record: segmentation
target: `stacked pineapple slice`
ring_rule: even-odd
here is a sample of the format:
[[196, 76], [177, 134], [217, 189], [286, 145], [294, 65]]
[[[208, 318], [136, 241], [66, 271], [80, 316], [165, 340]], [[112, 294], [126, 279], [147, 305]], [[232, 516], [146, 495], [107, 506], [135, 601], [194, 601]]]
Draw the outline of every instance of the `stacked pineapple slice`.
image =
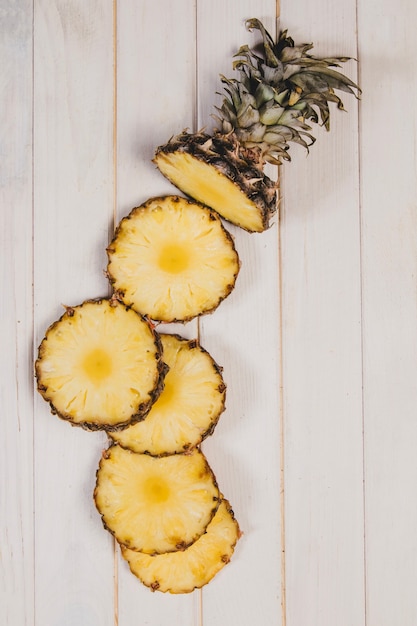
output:
[[97, 473], [97, 481], [94, 494], [96, 505], [102, 516], [104, 524], [114, 535], [120, 544], [122, 553], [132, 571], [143, 583], [154, 591], [177, 593], [186, 593], [205, 585], [229, 562], [240, 534], [239, 527], [229, 503], [220, 494], [215, 478], [204, 455], [198, 447], [186, 454], [182, 453], [157, 457], [133, 452], [114, 444], [104, 454]]
[[133, 572], [153, 590], [186, 593], [204, 585], [228, 563], [240, 534], [232, 509], [220, 492], [214, 475], [199, 445], [213, 431], [225, 407], [226, 387], [220, 367], [197, 340], [188, 340], [178, 335], [156, 332], [155, 322], [184, 321], [214, 309], [233, 288], [239, 268], [239, 260], [232, 239], [215, 213], [197, 203], [176, 196], [151, 199], [122, 220], [108, 249], [108, 276], [115, 289], [112, 298], [88, 301], [66, 309], [62, 317], [50, 326], [40, 346], [35, 366], [39, 391], [58, 416], [87, 430], [105, 430], [112, 441], [101, 457], [97, 472], [94, 500], [105, 527], [113, 534]]
[[186, 340], [179, 335], [160, 334], [165, 362], [169, 368], [164, 380], [164, 390], [152, 407], [144, 420], [134, 424], [125, 429], [109, 433], [111, 438], [125, 448], [140, 453], [147, 453], [157, 457], [191, 450], [212, 433], [225, 407], [226, 388], [220, 368], [206, 350], [204, 350], [196, 340]]
[[191, 199], [178, 196], [151, 198], [121, 221], [108, 248], [107, 275], [114, 292], [111, 298], [88, 301], [70, 308], [46, 331], [35, 366], [39, 392], [58, 416], [87, 430], [105, 430], [111, 442], [103, 454], [97, 471], [94, 500], [105, 527], [114, 535], [132, 572], [150, 589], [183, 594], [205, 585], [230, 560], [241, 531], [228, 501], [224, 498], [199, 444], [213, 431], [225, 406], [225, 386], [220, 368], [198, 342], [156, 331], [155, 323], [184, 322], [215, 310], [234, 288], [240, 266], [233, 240], [221, 218], [254, 233], [267, 229], [277, 204], [277, 184], [264, 174], [264, 163], [278, 164], [288, 156], [290, 141], [308, 148], [314, 141], [308, 122], [321, 122], [329, 128], [329, 101], [344, 108], [334, 89], [354, 94], [357, 86], [334, 68], [347, 58], [318, 59], [308, 53], [312, 45], [296, 46], [284, 31], [275, 43], [258, 19], [247, 20], [247, 28], [259, 30], [263, 39], [260, 52], [242, 46], [235, 64], [240, 80], [222, 78], [227, 94], [217, 115], [219, 127], [213, 134], [184, 132], [157, 149], [154, 160], [160, 171]]
[[236, 542], [239, 536], [239, 528], [230, 505], [226, 499], [223, 498], [205, 533], [190, 546], [186, 551], [171, 552], [164, 555], [151, 556], [147, 554], [122, 547], [122, 553], [129, 565], [132, 572], [153, 590], [175, 593], [186, 593], [192, 588], [201, 588], [211, 580], [229, 561], [233, 553]]

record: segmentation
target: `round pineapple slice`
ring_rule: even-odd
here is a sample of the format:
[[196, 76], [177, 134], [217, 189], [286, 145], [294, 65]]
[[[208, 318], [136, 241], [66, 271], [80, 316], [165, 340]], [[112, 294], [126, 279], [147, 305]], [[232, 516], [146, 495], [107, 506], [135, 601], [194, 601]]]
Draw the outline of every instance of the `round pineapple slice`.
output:
[[169, 369], [164, 380], [164, 389], [144, 420], [119, 432], [109, 433], [112, 439], [124, 447], [140, 453], [147, 453], [157, 456], [182, 452], [196, 446], [207, 436], [212, 433], [225, 406], [226, 387], [222, 377], [220, 368], [205, 349], [201, 347], [196, 340], [187, 340], [177, 335], [161, 334], [160, 337], [163, 348], [164, 360]]
[[189, 453], [160, 457], [136, 453], [114, 444], [103, 455], [98, 469], [94, 497], [97, 508], [101, 515], [104, 525], [115, 537], [120, 544], [135, 550], [150, 554], [157, 554], [184, 549], [202, 535], [217, 510], [219, 503], [219, 493], [216, 481], [204, 455], [198, 448]]
[[161, 359], [162, 349], [159, 338], [147, 320], [115, 299], [89, 300], [80, 305], [67, 308], [61, 318], [50, 326], [40, 345], [35, 367], [38, 389], [45, 400], [50, 403], [52, 412], [74, 424], [89, 430], [118, 429], [142, 419], [161, 392], [166, 366]]
[[204, 534], [185, 550], [153, 556], [122, 547], [122, 555], [128, 563], [133, 574], [154, 591], [169, 592], [173, 594], [188, 593], [207, 584], [231, 559], [236, 544], [240, 536], [240, 530], [230, 505], [227, 500], [223, 500]]
[[179, 196], [168, 196], [148, 200], [145, 204], [132, 210], [119, 224], [114, 238], [107, 250], [109, 260], [107, 272], [110, 281], [125, 303], [153, 320], [166, 322], [187, 321], [199, 315], [213, 311], [233, 290], [239, 269], [239, 259], [231, 236], [223, 226], [219, 217], [213, 210]]

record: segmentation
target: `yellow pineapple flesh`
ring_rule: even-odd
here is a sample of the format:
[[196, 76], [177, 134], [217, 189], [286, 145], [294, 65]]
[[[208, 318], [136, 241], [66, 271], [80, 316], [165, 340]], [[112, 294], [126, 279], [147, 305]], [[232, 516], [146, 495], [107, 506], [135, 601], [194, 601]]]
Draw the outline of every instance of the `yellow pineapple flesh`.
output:
[[109, 263], [107, 271], [110, 282], [123, 301], [137, 311], [153, 320], [167, 322], [186, 321], [204, 313], [213, 311], [233, 289], [239, 269], [239, 260], [231, 236], [224, 228], [218, 215], [213, 211], [199, 204], [176, 195], [150, 199], [143, 205], [134, 209], [119, 225], [114, 238], [108, 248]]
[[199, 444], [208, 435], [212, 433], [225, 406], [225, 387], [220, 368], [208, 353], [194, 340], [187, 340], [176, 335], [160, 334], [165, 362], [169, 368], [164, 381], [164, 389], [144, 420], [118, 432], [110, 433], [111, 438], [124, 447], [140, 453], [148, 453], [154, 455], [162, 455], [182, 452]]
[[[235, 153], [225, 147], [230, 141], [217, 139], [218, 147], [223, 144], [224, 154], [217, 153], [215, 159], [212, 158], [213, 140], [209, 138], [202, 146], [198, 142], [200, 135], [196, 135], [192, 154], [186, 151], [189, 146], [186, 141], [182, 142], [176, 137], [177, 145], [173, 146], [174, 141], [158, 150], [153, 160], [162, 173], [178, 188], [191, 197], [213, 209], [225, 219], [251, 232], [260, 232], [268, 228], [270, 215], [274, 212], [277, 189], [272, 183], [269, 187], [265, 185], [266, 176], [252, 165], [237, 159]], [[253, 188], [259, 187], [262, 181], [262, 193], [256, 193]], [[266, 189], [269, 193], [270, 199], [265, 199]], [[212, 144], [207, 148], [207, 143]]]
[[158, 457], [133, 452], [114, 444], [104, 454], [99, 465], [94, 496], [95, 502], [105, 527], [112, 533], [121, 545], [149, 554], [157, 554], [184, 549], [204, 533], [219, 505], [219, 493], [216, 481], [204, 455], [198, 448], [189, 453]]
[[52, 411], [73, 424], [92, 430], [103, 429], [112, 430], [124, 427], [143, 418], [161, 392], [163, 377], [166, 367], [161, 358], [162, 348], [158, 337], [147, 320], [115, 299], [89, 300], [78, 306], [68, 307], [60, 319], [50, 326], [40, 346], [35, 366], [38, 388], [44, 399], [50, 403]]

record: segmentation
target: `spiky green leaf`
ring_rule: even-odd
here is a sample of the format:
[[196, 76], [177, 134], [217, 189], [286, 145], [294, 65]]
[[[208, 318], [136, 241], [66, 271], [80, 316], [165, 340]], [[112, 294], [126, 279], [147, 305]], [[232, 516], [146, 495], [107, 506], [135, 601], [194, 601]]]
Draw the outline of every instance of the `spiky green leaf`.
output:
[[307, 149], [315, 140], [307, 123], [321, 123], [329, 130], [330, 111], [329, 104], [333, 103], [342, 111], [344, 105], [335, 90], [359, 96], [360, 90], [352, 80], [336, 69], [350, 59], [346, 56], [317, 58], [311, 52], [313, 45], [309, 43], [296, 45], [285, 29], [281, 32], [276, 43], [257, 17], [246, 21], [247, 30], [259, 30], [263, 42], [253, 49], [246, 44], [239, 49], [232, 67], [240, 74], [238, 79], [221, 78], [226, 93], [224, 105], [219, 109], [220, 127], [221, 132], [234, 132], [244, 147], [260, 149], [261, 160], [276, 163], [283, 159], [289, 160], [289, 142], [298, 143]]

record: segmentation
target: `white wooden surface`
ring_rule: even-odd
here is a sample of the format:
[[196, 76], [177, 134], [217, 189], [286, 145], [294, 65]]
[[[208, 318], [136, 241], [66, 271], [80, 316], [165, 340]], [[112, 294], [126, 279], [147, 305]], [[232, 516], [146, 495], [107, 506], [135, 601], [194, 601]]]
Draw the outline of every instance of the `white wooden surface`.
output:
[[333, 112], [331, 134], [319, 130], [319, 139], [308, 157], [299, 149], [280, 172], [283, 199], [279, 218], [267, 233], [252, 236], [231, 228], [243, 263], [236, 289], [214, 314], [175, 330], [199, 339], [222, 366], [227, 384], [227, 408], [213, 436], [203, 444], [205, 452], [244, 532], [231, 563], [204, 589], [182, 597], [151, 593], [131, 575], [101, 523], [92, 501], [95, 468], [106, 439], [102, 434], [82, 432], [55, 418], [34, 390], [33, 359], [47, 326], [61, 314], [62, 306], [108, 293], [105, 248], [116, 223], [136, 205], [154, 195], [175, 192], [150, 162], [155, 148], [181, 129], [209, 125], [221, 73], [231, 76], [232, 55], [240, 45], [255, 40], [244, 28], [244, 18], [258, 17], [275, 32], [276, 0], [2, 0], [0, 4], [1, 96], [0, 119], [1, 312], [0, 623], [5, 626], [253, 626], [415, 626], [417, 622], [417, 180], [417, 46], [415, 32], [417, 5], [410, 0], [348, 0], [331, 4], [318, 0], [280, 1], [281, 24], [298, 41], [314, 41], [316, 53], [357, 57], [344, 68], [364, 88], [361, 103], [344, 97], [348, 114]]

